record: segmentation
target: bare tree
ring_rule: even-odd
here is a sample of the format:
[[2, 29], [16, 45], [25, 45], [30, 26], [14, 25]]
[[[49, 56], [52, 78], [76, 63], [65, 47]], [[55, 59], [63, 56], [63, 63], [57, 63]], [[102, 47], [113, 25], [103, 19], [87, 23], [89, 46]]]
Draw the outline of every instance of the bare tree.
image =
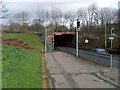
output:
[[83, 26], [87, 26], [86, 25], [88, 26], [88, 18], [87, 9], [85, 8], [81, 8], [83, 9], [79, 8], [76, 13], [77, 13], [77, 16], [80, 20]]
[[19, 19], [20, 17], [21, 25], [26, 24], [30, 23], [29, 22], [30, 15], [29, 14], [27, 11], [20, 11], [22, 12], [18, 13]]
[[27, 11], [23, 11], [13, 14], [11, 19], [13, 23], [17, 23], [21, 25], [26, 24], [30, 23], [29, 22], [30, 15], [29, 14]]
[[118, 13], [117, 15], [118, 11], [116, 9], [108, 8], [101, 8], [100, 11], [100, 17], [101, 25], [103, 25], [105, 23], [109, 24], [114, 23], [116, 23], [118, 19]]
[[48, 24], [50, 23], [50, 12], [47, 10], [40, 9], [36, 10], [35, 14], [36, 12], [35, 17], [35, 19], [33, 21], [33, 25], [35, 25], [37, 33], [38, 32], [42, 32], [44, 29], [44, 24], [43, 26], [44, 22]]
[[110, 13], [111, 19], [111, 23], [117, 23], [118, 21], [118, 10], [114, 9], [111, 8], [111, 15]]
[[[118, 27], [120, 30], [120, 0], [118, 3]], [[118, 49], [120, 50], [120, 42], [118, 45]], [[119, 36], [120, 36], [120, 33], [119, 31], [118, 35]], [[120, 41], [120, 39], [117, 40], [119, 41], [118, 42]], [[120, 37], [119, 37], [117, 38], [119, 38]]]
[[95, 3], [91, 4], [88, 8], [88, 12], [89, 22], [90, 26], [94, 24], [98, 24], [98, 21], [99, 17], [98, 19], [99, 14], [98, 16], [99, 11], [97, 5]]
[[38, 9], [36, 12], [36, 18], [38, 21], [39, 19], [41, 23], [41, 21], [45, 22], [49, 21], [50, 14], [48, 10], [45, 10], [41, 9], [43, 10]]
[[16, 30], [12, 30], [15, 31], [17, 30], [18, 31], [24, 32], [28, 30], [29, 19], [30, 17], [29, 13], [26, 11], [23, 11], [16, 13], [12, 15], [10, 21], [10, 25], [14, 26], [13, 25], [15, 26], [15, 24], [17, 28], [18, 27]]
[[6, 6], [1, 0], [0, 2], [0, 19], [6, 19], [9, 14], [8, 11], [9, 11]]
[[63, 14], [61, 10], [56, 8], [57, 9], [52, 9], [51, 14], [51, 19], [54, 23], [56, 27], [55, 31], [57, 31], [57, 26], [60, 25], [61, 19], [62, 21]]
[[73, 24], [76, 19], [76, 15], [75, 12], [71, 11], [67, 11], [65, 14], [65, 18], [68, 24], [69, 22], [70, 26], [70, 30], [72, 31], [73, 27]]

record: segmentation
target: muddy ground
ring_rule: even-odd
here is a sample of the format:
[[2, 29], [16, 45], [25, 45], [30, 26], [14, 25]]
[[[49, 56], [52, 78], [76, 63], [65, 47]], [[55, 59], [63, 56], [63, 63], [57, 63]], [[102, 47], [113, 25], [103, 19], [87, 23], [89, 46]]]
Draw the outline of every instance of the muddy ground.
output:
[[10, 39], [4, 38], [0, 38], [0, 44], [3, 44], [12, 46], [22, 48], [29, 50], [33, 50], [36, 49], [30, 46], [26, 43], [20, 40], [13, 38], [8, 38]]

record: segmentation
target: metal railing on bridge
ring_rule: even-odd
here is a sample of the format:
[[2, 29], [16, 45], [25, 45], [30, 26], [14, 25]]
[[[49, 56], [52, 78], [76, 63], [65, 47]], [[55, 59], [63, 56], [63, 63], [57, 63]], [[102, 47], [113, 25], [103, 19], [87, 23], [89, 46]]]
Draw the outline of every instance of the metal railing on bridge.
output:
[[[79, 54], [78, 55], [89, 61], [90, 61], [100, 64], [107, 66], [113, 67], [112, 66], [112, 55], [110, 54], [102, 54], [91, 51], [88, 51], [79, 49]], [[76, 53], [76, 49], [67, 47], [58, 47], [59, 50], [67, 52], [75, 55]]]

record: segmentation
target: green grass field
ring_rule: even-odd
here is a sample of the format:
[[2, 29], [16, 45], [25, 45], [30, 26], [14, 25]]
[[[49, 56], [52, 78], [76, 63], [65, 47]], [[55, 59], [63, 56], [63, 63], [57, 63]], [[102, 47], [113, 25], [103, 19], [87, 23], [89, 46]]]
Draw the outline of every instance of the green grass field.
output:
[[3, 45], [2, 48], [2, 71], [3, 69], [2, 78], [2, 87], [5, 88], [42, 88], [42, 65], [41, 61], [42, 57], [41, 48], [42, 50], [42, 45], [38, 36], [33, 35], [29, 34], [3, 34], [3, 37], [8, 38], [16, 38], [23, 41], [33, 47], [39, 49], [39, 51], [33, 50], [28, 50], [20, 48], [12, 47], [14, 46]]

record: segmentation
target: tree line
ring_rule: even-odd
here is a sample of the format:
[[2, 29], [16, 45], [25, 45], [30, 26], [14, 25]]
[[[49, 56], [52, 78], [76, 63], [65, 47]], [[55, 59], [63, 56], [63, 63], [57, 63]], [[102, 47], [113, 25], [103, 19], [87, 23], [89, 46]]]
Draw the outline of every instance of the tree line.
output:
[[[78, 18], [79, 18], [81, 23], [81, 27], [86, 27], [88, 28], [86, 29], [91, 29], [87, 27], [93, 26], [103, 26], [106, 24], [104, 23], [109, 24], [117, 23], [118, 19], [118, 10], [117, 10], [113, 8], [98, 8], [98, 6], [94, 3], [90, 5], [86, 8], [80, 8], [76, 11], [69, 10], [64, 12], [61, 10], [57, 8], [50, 10], [40, 9], [36, 10], [36, 13], [35, 11], [34, 16], [30, 16], [32, 15], [27, 11], [24, 10], [16, 13], [12, 13], [10, 18], [9, 19], [9, 23], [12, 24], [17, 24], [21, 26], [23, 25], [27, 25], [28, 26], [40, 24], [43, 25], [43, 21], [44, 22], [48, 23], [48, 25], [54, 25], [57, 29], [57, 26], [61, 26], [61, 25], [65, 26], [69, 25], [69, 28], [68, 29], [72, 30], [74, 27], [74, 21]], [[4, 10], [1, 14], [3, 18], [3, 15], [2, 14], [5, 14], [3, 12], [6, 12], [5, 9]], [[2, 8], [5, 7], [4, 5]], [[58, 30], [56, 29], [55, 29], [56, 31]], [[32, 23], [31, 21], [32, 18]]]
[[[33, 16], [27, 11], [24, 10], [16, 13], [12, 13], [8, 19], [9, 21], [9, 28], [5, 31], [10, 32], [24, 32], [39, 33], [43, 32], [45, 28], [45, 26], [47, 26], [49, 32], [69, 31], [73, 31], [77, 30], [75, 28], [74, 22], [77, 18], [80, 20], [81, 30], [79, 33], [79, 39], [80, 37], [83, 41], [83, 42], [80, 43], [84, 43], [84, 40], [86, 38], [96, 38], [97, 41], [99, 39], [100, 44], [102, 42], [101, 48], [103, 45], [104, 47], [104, 40], [103, 40], [105, 32], [105, 25], [106, 27], [107, 36], [108, 44], [108, 48], [110, 44], [109, 38], [111, 33], [111, 28], [115, 28], [116, 30], [116, 36], [117, 40], [118, 40], [120, 33], [119, 34], [119, 29], [120, 23], [118, 23], [119, 10], [113, 8], [107, 7], [109, 8], [99, 8], [94, 2], [87, 7], [85, 8], [79, 8], [78, 10], [74, 11], [73, 10], [63, 11], [61, 9], [57, 8], [51, 9], [53, 10], [41, 9], [37, 9], [34, 14]], [[5, 13], [3, 13], [0, 15], [4, 14], [4, 17], [6, 17], [8, 11], [5, 11]], [[115, 47], [117, 46], [119, 45], [115, 45]], [[3, 9], [3, 8], [0, 9], [0, 10]], [[100, 46], [99, 44], [98, 46]], [[5, 10], [5, 7], [4, 9]], [[2, 17], [3, 19], [3, 16]]]

